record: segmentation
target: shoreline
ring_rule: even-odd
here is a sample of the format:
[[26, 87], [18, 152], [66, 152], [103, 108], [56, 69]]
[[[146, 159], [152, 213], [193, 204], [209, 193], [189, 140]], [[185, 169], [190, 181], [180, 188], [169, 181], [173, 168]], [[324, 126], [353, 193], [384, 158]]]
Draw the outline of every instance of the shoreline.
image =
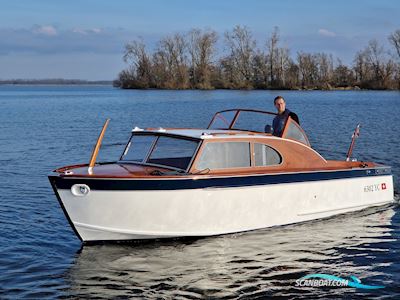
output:
[[62, 79], [42, 79], [44, 80], [39, 79], [37, 80], [33, 79], [29, 80], [21, 79], [14, 79], [10, 80], [0, 80], [0, 86], [3, 85], [113, 85], [113, 81], [103, 80], [96, 80], [92, 81], [86, 80], [70, 79], [72, 80]]
[[359, 92], [368, 91], [388, 91], [399, 92], [400, 89], [375, 89], [349, 88], [342, 88], [320, 89], [316, 88], [304, 89], [267, 89], [233, 89], [227, 88], [205, 89], [173, 89], [151, 88], [124, 88], [116, 87], [111, 83], [0, 83], [0, 87], [3, 86], [108, 86], [120, 90], [125, 90], [156, 91], [243, 91], [241, 92], [250, 91], [296, 91], [300, 92], [321, 91], [327, 92], [344, 91], [361, 91]]
[[334, 91], [400, 91], [400, 89], [365, 89], [357, 87], [339, 88], [324, 89], [312, 88], [303, 89], [299, 88], [293, 89], [284, 89], [286, 88], [279, 89], [275, 88], [271, 89], [264, 89], [260, 88], [248, 89], [236, 89], [226, 88], [204, 89], [173, 89], [151, 88], [122, 88], [113, 86], [116, 88], [123, 90], [146, 90], [153, 91], [151, 90], [157, 91], [155, 90], [176, 91], [215, 91], [219, 90], [230, 91], [327, 91], [325, 92]]
[[3, 86], [109, 86], [121, 90], [138, 90], [145, 91], [143, 90], [154, 91], [212, 91], [222, 90], [227, 91], [327, 91], [325, 92], [334, 91], [400, 91], [400, 89], [376, 89], [360, 88], [359, 86], [345, 87], [332, 87], [328, 89], [319, 88], [315, 87], [311, 88], [295, 88], [291, 89], [285, 88], [252, 88], [246, 89], [224, 88], [204, 89], [188, 88], [184, 89], [152, 88], [124, 88], [113, 84], [113, 81], [96, 81], [74, 80], [62, 80], [58, 82], [54, 80], [0, 80], [0, 87]]

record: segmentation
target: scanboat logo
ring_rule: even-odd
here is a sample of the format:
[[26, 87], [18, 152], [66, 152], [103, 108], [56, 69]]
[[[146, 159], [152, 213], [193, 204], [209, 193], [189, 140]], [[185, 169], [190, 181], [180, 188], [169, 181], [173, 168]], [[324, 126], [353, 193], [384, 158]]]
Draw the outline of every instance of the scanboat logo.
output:
[[364, 289], [380, 289], [385, 287], [383, 286], [378, 286], [362, 284], [360, 279], [354, 276], [350, 276], [348, 280], [337, 276], [325, 274], [319, 274], [317, 273], [308, 275], [296, 280], [296, 286], [311, 287], [350, 287]]

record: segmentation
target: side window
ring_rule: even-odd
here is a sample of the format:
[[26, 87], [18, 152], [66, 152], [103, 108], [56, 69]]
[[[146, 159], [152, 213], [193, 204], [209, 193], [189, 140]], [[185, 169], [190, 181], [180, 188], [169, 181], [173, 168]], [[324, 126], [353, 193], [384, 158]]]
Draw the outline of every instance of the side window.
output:
[[310, 145], [307, 138], [297, 124], [291, 120], [288, 123], [287, 127], [289, 128], [285, 129], [284, 136], [282, 136], [282, 137], [295, 140], [300, 142], [304, 144], [309, 146]]
[[197, 165], [197, 169], [218, 169], [231, 168], [250, 167], [251, 163], [250, 156], [250, 143], [244, 142], [227, 142], [223, 143], [215, 142], [211, 142], [206, 144], [204, 149]]
[[263, 144], [255, 143], [254, 146], [254, 154], [255, 166], [268, 166], [277, 165], [281, 163], [282, 161], [281, 157], [277, 151], [272, 148], [268, 146]]

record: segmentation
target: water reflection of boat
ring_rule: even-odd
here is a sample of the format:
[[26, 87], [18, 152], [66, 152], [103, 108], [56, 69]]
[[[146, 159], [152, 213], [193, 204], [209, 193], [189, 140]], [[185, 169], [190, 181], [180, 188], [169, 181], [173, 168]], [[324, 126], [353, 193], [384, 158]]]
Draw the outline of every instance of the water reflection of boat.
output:
[[82, 241], [125, 240], [217, 235], [251, 230], [306, 221], [362, 209], [372, 206], [383, 205], [393, 201], [393, 181], [390, 167], [371, 162], [341, 161], [326, 160], [312, 148], [304, 131], [296, 122], [289, 118], [280, 137], [273, 136], [269, 133], [274, 113], [250, 110], [230, 110], [217, 113], [207, 129], [135, 129], [119, 161], [111, 163], [94, 165], [95, 154], [89, 165], [69, 166], [57, 169], [48, 177], [72, 227]]
[[181, 298], [200, 299], [204, 298], [249, 299], [280, 296], [286, 299], [291, 298], [309, 299], [316, 298], [340, 298], [360, 295], [365, 298], [365, 290], [352, 289], [296, 288], [295, 281], [305, 275], [315, 273], [325, 273], [345, 277], [353, 275], [368, 283], [388, 286], [384, 291], [379, 291], [379, 296], [396, 292], [398, 268], [396, 252], [399, 247], [399, 240], [391, 234], [399, 232], [398, 220], [392, 221], [396, 211], [392, 208], [383, 208], [372, 208], [324, 220], [246, 233], [186, 241], [172, 241], [160, 243], [124, 245], [97, 245], [90, 247], [83, 247], [70, 270], [66, 273], [67, 295], [76, 298], [127, 298], [134, 297], [143, 298], [172, 299]]

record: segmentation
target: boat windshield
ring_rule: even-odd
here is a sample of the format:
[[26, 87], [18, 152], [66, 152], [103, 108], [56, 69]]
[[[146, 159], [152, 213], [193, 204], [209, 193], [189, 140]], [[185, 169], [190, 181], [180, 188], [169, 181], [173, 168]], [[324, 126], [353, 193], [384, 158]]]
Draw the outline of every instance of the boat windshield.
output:
[[304, 144], [308, 146], [311, 146], [307, 136], [304, 131], [297, 122], [296, 122], [290, 117], [289, 117], [287, 122], [286, 122], [284, 130], [281, 137], [285, 138], [295, 140]]
[[267, 127], [272, 128], [272, 121], [276, 115], [275, 113], [256, 110], [244, 109], [231, 109], [233, 110], [228, 110], [217, 112], [214, 116], [207, 129], [227, 129], [240, 130], [260, 132], [265, 132], [270, 133], [270, 131]]
[[[277, 114], [271, 112], [247, 109], [232, 109], [221, 111], [216, 113], [210, 123], [207, 129], [217, 129], [238, 130], [258, 132], [271, 134], [273, 131], [273, 120]], [[286, 123], [281, 137], [298, 141], [308, 146], [310, 146], [307, 136], [302, 128], [293, 119], [289, 117]]]
[[197, 149], [199, 141], [195, 140], [169, 136], [149, 134], [133, 134], [125, 149], [123, 154], [120, 159], [120, 161], [161, 166], [179, 170], [187, 170]]

